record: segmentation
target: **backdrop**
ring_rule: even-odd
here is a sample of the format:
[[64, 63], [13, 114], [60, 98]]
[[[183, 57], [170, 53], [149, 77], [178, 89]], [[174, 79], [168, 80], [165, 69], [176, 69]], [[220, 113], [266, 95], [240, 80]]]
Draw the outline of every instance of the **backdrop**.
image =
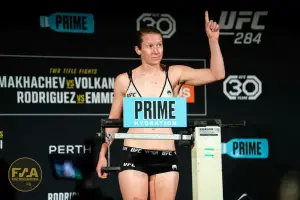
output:
[[[204, 14], [205, 8], [195, 9], [190, 5], [192, 12], [180, 12], [169, 9], [160, 10], [140, 9], [127, 15], [122, 12], [115, 12], [108, 14], [94, 11], [93, 7], [58, 9], [53, 8], [8, 19], [2, 17], [0, 60], [0, 139], [1, 194], [5, 199], [20, 200], [30, 199], [35, 200], [104, 199], [122, 200], [115, 172], [107, 180], [98, 179], [95, 173], [95, 169], [100, 146], [94, 138], [100, 127], [100, 120], [107, 117], [110, 110], [114, 85], [114, 77], [137, 66], [140, 62], [134, 51], [134, 41], [135, 31], [143, 26], [155, 26], [163, 32], [165, 49], [163, 64], [184, 64], [196, 68], [208, 68], [210, 63], [210, 52], [204, 28]], [[237, 8], [210, 7], [209, 12], [210, 18], [221, 25], [220, 44], [226, 68], [225, 80], [195, 88], [188, 86], [183, 87], [181, 94], [188, 99], [188, 118], [244, 119], [247, 123], [247, 127], [234, 129], [222, 129], [222, 142], [226, 143], [233, 139], [250, 138], [267, 139], [269, 155], [264, 159], [237, 158], [226, 155], [222, 156], [224, 193], [224, 200], [248, 199], [256, 200], [265, 199], [287, 199], [287, 195], [292, 199], [298, 198], [298, 174], [299, 166], [298, 151], [299, 137], [295, 128], [297, 112], [296, 108], [298, 96], [297, 91], [299, 84], [292, 69], [293, 61], [289, 60], [295, 53], [288, 51], [287, 41], [294, 33], [291, 26], [288, 31], [280, 26], [283, 12], [276, 8], [250, 9], [242, 5]], [[192, 199], [192, 192], [190, 148], [177, 146], [180, 165], [180, 181], [176, 200]], [[81, 171], [76, 171], [77, 179], [66, 180], [57, 178], [55, 165], [61, 159], [68, 159], [73, 161]], [[113, 166], [118, 164], [122, 141], [115, 141], [111, 150]], [[30, 160], [13, 161], [27, 156]], [[30, 181], [16, 181], [16, 176]], [[293, 38], [294, 43], [299, 42], [297, 38]]]

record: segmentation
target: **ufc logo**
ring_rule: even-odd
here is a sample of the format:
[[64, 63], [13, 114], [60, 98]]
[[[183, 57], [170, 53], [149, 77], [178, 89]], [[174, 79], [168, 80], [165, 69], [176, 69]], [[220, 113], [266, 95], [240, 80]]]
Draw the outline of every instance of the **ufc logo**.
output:
[[134, 152], [141, 153], [141, 150], [143, 149], [137, 148], [133, 148], [132, 147], [131, 152]]
[[136, 95], [136, 93], [134, 92], [133, 93], [129, 93], [128, 92], [127, 97], [135, 97]]
[[174, 18], [169, 14], [163, 14], [147, 13], [143, 13], [136, 21], [137, 26], [137, 30], [140, 30], [141, 27], [150, 26], [156, 27], [162, 34], [163, 36], [163, 38], [170, 38], [175, 34], [176, 30], [176, 22]]
[[260, 17], [268, 15], [268, 11], [258, 11], [254, 12], [250, 11], [238, 11], [240, 12], [234, 11], [230, 11], [232, 12], [226, 11], [222, 11], [219, 22], [220, 28], [220, 29], [225, 30], [230, 30], [234, 29], [237, 30], [241, 30], [244, 24], [249, 23], [251, 24], [251, 29], [254, 30], [263, 30], [265, 29], [265, 25], [263, 25], [259, 24]]
[[[256, 76], [252, 75], [231, 75], [227, 77], [227, 78], [223, 83], [223, 91], [226, 96], [231, 100], [255, 100], [261, 95], [262, 91], [262, 83]], [[253, 89], [251, 90], [250, 91], [248, 86], [249, 86], [252, 85]]]
[[126, 167], [127, 166], [135, 167], [136, 166], [132, 163], [125, 163], [122, 165]]
[[162, 155], [165, 156], [171, 156], [173, 154], [170, 152], [162, 152]]

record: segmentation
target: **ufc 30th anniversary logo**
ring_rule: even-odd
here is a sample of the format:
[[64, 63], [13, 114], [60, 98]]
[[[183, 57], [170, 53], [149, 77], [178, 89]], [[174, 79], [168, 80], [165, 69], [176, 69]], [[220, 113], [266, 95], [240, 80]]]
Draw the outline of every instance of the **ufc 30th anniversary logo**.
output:
[[9, 169], [8, 174], [8, 178], [12, 186], [17, 190], [23, 192], [29, 192], [37, 188], [41, 182], [42, 180], [42, 170], [40, 166], [36, 161], [31, 158], [25, 157], [16, 160], [12, 163]]
[[142, 15], [138, 17], [136, 21], [137, 25], [137, 31], [141, 29], [140, 28], [148, 26], [151, 26], [157, 28], [162, 34], [164, 39], [165, 38], [171, 38], [174, 34], [176, 31], [176, 22], [174, 18], [169, 14], [165, 14], [147, 13], [143, 13]]
[[265, 29], [264, 19], [268, 15], [268, 11], [222, 11], [220, 17], [219, 23], [220, 29], [220, 35], [234, 36], [234, 44], [260, 44], [262, 41], [262, 33]]
[[226, 96], [231, 100], [255, 100], [261, 95], [262, 91], [262, 84], [261, 82], [256, 76], [252, 75], [229, 75], [223, 83], [223, 91]]

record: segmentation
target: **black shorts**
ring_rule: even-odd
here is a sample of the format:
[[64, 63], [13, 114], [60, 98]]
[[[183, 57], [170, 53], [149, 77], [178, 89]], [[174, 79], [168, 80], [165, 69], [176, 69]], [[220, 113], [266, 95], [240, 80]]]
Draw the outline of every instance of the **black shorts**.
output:
[[178, 160], [177, 156], [176, 151], [151, 150], [148, 150], [139, 148], [123, 146], [123, 147], [120, 166], [121, 168], [120, 172], [126, 170], [135, 170], [143, 172], [149, 175], [149, 176], [157, 174], [171, 171], [175, 171], [178, 172]]

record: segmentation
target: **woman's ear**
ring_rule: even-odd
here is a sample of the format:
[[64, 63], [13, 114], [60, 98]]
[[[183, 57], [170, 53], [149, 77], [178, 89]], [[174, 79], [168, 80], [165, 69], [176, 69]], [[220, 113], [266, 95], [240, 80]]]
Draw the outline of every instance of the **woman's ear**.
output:
[[141, 53], [140, 49], [136, 46], [135, 45], [135, 50], [138, 55], [139, 55], [140, 57]]

